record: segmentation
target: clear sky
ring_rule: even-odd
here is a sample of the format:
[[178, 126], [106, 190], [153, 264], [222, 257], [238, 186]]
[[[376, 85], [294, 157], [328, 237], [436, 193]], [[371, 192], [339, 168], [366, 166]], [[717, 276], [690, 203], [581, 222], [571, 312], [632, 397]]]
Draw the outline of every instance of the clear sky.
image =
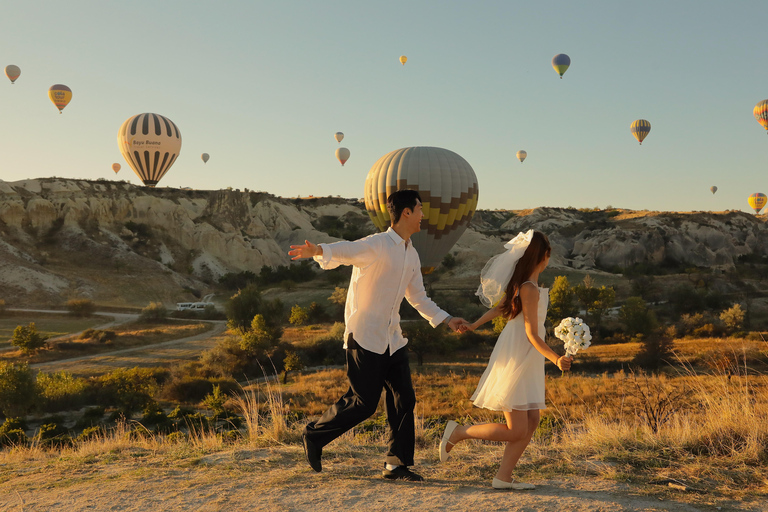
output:
[[[659, 210], [749, 210], [747, 195], [768, 190], [768, 136], [752, 115], [754, 104], [768, 97], [764, 1], [512, 1], [260, 1], [77, 0], [61, 1], [4, 1], [0, 37], [0, 65], [17, 64], [22, 73], [14, 86], [0, 76], [0, 179], [7, 181], [50, 176], [114, 180], [113, 161], [124, 166], [116, 178], [141, 184], [120, 154], [115, 137], [124, 119], [141, 112], [154, 112], [172, 119], [180, 129], [183, 141], [180, 157], [159, 185], [205, 189], [248, 188], [287, 197], [299, 195], [362, 197], [367, 170], [385, 153], [407, 146], [439, 146], [461, 154], [473, 167], [479, 179], [479, 209], [585, 206]], [[61, 116], [46, 95], [49, 86], [58, 83], [70, 86], [74, 97]], [[343, 131], [352, 156], [343, 168], [334, 157], [334, 132]], [[650, 121], [653, 128], [641, 147], [631, 134], [630, 123], [639, 117]], [[556, 53], [567, 53], [573, 62], [561, 81], [550, 64]], [[519, 148], [529, 152], [523, 165], [514, 156]], [[212, 156], [206, 165], [199, 158], [204, 151]], [[398, 62], [400, 54], [409, 57], [405, 67]]]

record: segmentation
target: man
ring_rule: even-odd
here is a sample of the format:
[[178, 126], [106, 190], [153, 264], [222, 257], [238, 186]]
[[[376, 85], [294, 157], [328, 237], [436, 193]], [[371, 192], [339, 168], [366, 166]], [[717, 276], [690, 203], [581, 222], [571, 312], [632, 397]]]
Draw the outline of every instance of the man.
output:
[[315, 245], [305, 240], [305, 245], [291, 246], [289, 253], [293, 260], [312, 257], [325, 269], [333, 269], [343, 264], [354, 266], [345, 305], [345, 344], [349, 390], [315, 422], [311, 422], [306, 426], [302, 437], [306, 456], [311, 467], [318, 472], [322, 471], [321, 459], [323, 447], [375, 413], [383, 388], [386, 392], [385, 400], [390, 444], [382, 477], [392, 480], [422, 481], [423, 477], [411, 471], [415, 444], [414, 409], [416, 400], [411, 378], [405, 339], [400, 328], [399, 308], [404, 297], [434, 327], [446, 322], [455, 332], [465, 321], [460, 318], [454, 318], [440, 308], [426, 295], [420, 270], [420, 259], [409, 237], [419, 231], [423, 215], [420, 195], [414, 190], [399, 190], [388, 197], [388, 207], [392, 224], [388, 230], [356, 241]]

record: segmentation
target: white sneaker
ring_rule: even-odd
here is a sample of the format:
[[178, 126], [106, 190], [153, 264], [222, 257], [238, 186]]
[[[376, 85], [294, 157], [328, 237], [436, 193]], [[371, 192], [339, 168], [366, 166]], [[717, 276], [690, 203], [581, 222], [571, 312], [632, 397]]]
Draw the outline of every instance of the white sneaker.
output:
[[493, 489], [508, 490], [531, 490], [535, 489], [535, 485], [527, 483], [517, 482], [507, 482], [494, 478], [492, 484]]

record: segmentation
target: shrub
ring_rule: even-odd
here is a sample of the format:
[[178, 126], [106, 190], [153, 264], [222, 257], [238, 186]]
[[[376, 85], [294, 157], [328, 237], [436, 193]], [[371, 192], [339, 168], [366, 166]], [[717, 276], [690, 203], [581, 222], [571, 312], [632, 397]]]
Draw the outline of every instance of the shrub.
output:
[[62, 371], [55, 373], [49, 373], [39, 372], [36, 377], [36, 381], [40, 399], [41, 409], [45, 411], [56, 411], [81, 407], [86, 401], [89, 388], [88, 382], [82, 378], [76, 378], [70, 373]]
[[308, 309], [295, 304], [292, 308], [290, 313], [289, 322], [293, 325], [299, 326], [307, 324], [309, 321], [310, 315]]
[[309, 321], [311, 323], [319, 323], [323, 322], [327, 320], [327, 315], [324, 309], [321, 305], [316, 302], [312, 302], [308, 307]]
[[336, 318], [343, 318], [345, 308], [348, 289], [343, 287], [335, 287], [335, 289], [331, 296], [329, 296], [327, 300], [333, 304], [337, 306], [337, 311]]
[[5, 300], [0, 299], [0, 315], [4, 314], [6, 309], [6, 304]]
[[343, 335], [345, 331], [345, 325], [340, 322], [335, 322], [329, 333], [316, 337], [304, 346], [302, 350], [305, 362], [310, 365], [340, 365], [345, 363], [345, 354], [342, 349], [343, 345]]
[[25, 446], [30, 442], [25, 432], [29, 428], [22, 418], [7, 418], [5, 422], [0, 427], [0, 447], [7, 446]]
[[166, 436], [166, 442], [171, 443], [179, 443], [186, 442], [188, 436], [185, 432], [177, 431], [176, 432], [172, 432]]
[[0, 363], [0, 411], [7, 417], [23, 416], [29, 412], [35, 405], [38, 399], [38, 392], [33, 372], [27, 363]]
[[101, 434], [102, 428], [98, 426], [91, 426], [83, 429], [83, 430], [77, 438], [77, 440], [81, 442], [88, 441], [95, 439]]
[[226, 395], [222, 393], [220, 385], [214, 384], [212, 391], [203, 398], [202, 403], [213, 412], [217, 416], [225, 412], [224, 405], [228, 399]]
[[160, 387], [158, 382], [160, 375], [155, 369], [133, 367], [132, 369], [119, 369], [98, 378], [101, 388], [102, 400], [106, 401], [106, 405], [116, 405], [126, 417], [130, 417], [133, 412], [143, 409], [153, 401], [153, 397]]
[[735, 304], [730, 308], [723, 311], [719, 316], [720, 319], [729, 331], [733, 332], [741, 328], [744, 322], [745, 316], [745, 312], [739, 304]]
[[187, 376], [176, 379], [173, 379], [165, 384], [160, 395], [165, 399], [185, 403], [197, 403], [204, 399], [208, 394], [212, 393], [215, 385], [218, 385], [224, 392], [229, 393], [233, 391], [237, 388], [237, 383], [233, 379], [207, 378]]
[[455, 267], [456, 263], [456, 256], [450, 253], [443, 258], [442, 262], [442, 266], [447, 269], [451, 269]]
[[104, 407], [92, 407], [85, 410], [81, 417], [77, 421], [74, 428], [86, 428], [96, 426], [100, 424], [104, 415], [105, 411]]
[[641, 335], [641, 341], [642, 345], [641, 349], [635, 357], [633, 362], [645, 368], [653, 369], [658, 368], [663, 362], [672, 362], [673, 352], [673, 341], [668, 337], [658, 333], [654, 333], [646, 337]]
[[68, 434], [68, 430], [57, 422], [50, 422], [41, 425], [35, 438], [38, 442], [39, 446], [49, 448], [59, 448], [72, 445], [72, 439]]
[[168, 312], [164, 305], [160, 302], [150, 302], [149, 305], [142, 309], [138, 319], [141, 322], [149, 323], [152, 322], [162, 322], [167, 318]]
[[71, 315], [80, 317], [84, 317], [92, 315], [95, 311], [95, 305], [93, 301], [89, 299], [70, 299], [66, 305], [67, 309]]
[[26, 326], [19, 325], [15, 328], [11, 340], [11, 344], [20, 348], [23, 354], [30, 354], [43, 346], [47, 338], [39, 334], [33, 321]]
[[241, 348], [249, 353], [258, 357], [269, 348], [277, 344], [282, 336], [283, 329], [279, 326], [271, 325], [262, 314], [256, 314], [253, 319], [250, 328], [242, 337]]
[[284, 370], [283, 384], [287, 383], [287, 379], [289, 371], [299, 371], [303, 369], [304, 365], [302, 360], [298, 353], [294, 351], [288, 351], [285, 358], [283, 362]]

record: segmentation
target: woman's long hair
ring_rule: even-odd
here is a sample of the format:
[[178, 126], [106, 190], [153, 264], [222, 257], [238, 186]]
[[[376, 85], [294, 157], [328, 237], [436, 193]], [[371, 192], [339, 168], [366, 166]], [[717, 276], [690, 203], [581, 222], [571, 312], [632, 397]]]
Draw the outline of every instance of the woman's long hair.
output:
[[535, 269], [545, 258], [551, 254], [551, 247], [548, 239], [546, 235], [538, 231], [534, 231], [531, 242], [521, 258], [518, 262], [507, 286], [505, 295], [501, 303], [501, 314], [510, 319], [515, 318], [522, 310], [522, 302], [519, 293], [521, 285], [528, 280]]

